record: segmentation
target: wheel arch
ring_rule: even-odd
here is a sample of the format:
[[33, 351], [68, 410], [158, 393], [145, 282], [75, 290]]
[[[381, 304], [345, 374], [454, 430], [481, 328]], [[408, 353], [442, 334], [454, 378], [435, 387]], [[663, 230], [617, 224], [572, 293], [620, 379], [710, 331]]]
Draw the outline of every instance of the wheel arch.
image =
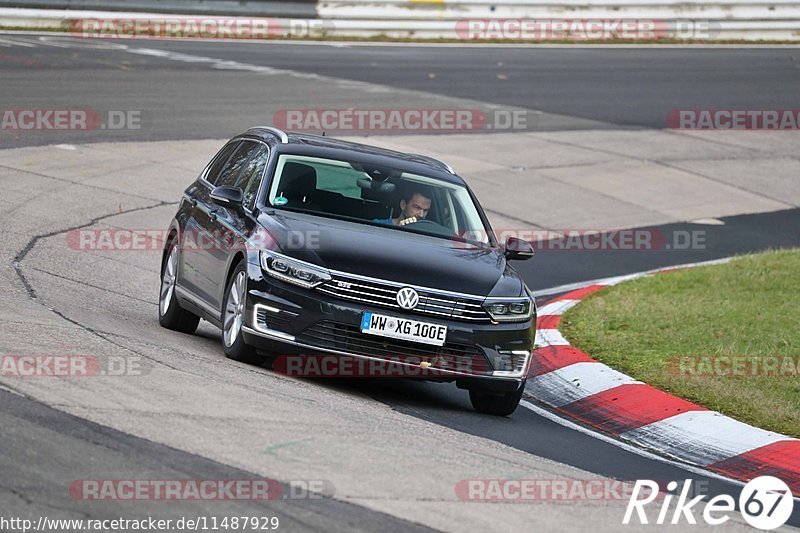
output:
[[173, 241], [178, 237], [180, 229], [177, 224], [173, 221], [168, 230], [164, 242], [164, 246], [162, 252], [160, 267], [160, 271], [158, 272], [163, 272], [167, 258], [170, 247]]

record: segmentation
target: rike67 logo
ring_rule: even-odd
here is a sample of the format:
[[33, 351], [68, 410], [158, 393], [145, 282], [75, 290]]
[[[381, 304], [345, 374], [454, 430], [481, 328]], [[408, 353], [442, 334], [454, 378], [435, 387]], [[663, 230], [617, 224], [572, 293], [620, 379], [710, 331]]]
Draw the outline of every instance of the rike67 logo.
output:
[[[736, 509], [736, 502], [732, 496], [725, 494], [716, 495], [706, 502], [704, 507], [698, 505], [706, 497], [702, 495], [691, 498], [691, 480], [685, 480], [674, 508], [670, 509], [674, 498], [673, 494], [659, 494], [659, 484], [650, 480], [636, 480], [622, 523], [627, 526], [635, 516], [640, 524], [676, 525], [680, 523], [698, 524], [694, 512], [702, 513], [702, 518], [708, 525], [722, 525], [730, 519], [730, 513]], [[771, 476], [760, 476], [750, 481], [743, 487], [738, 500], [739, 511], [747, 523], [760, 530], [772, 530], [784, 525], [792, 514], [794, 502], [791, 490], [782, 480]], [[658, 509], [657, 518], [649, 517], [644, 507], [655, 501], [659, 502], [650, 510]], [[667, 491], [675, 491], [679, 484], [673, 480], [667, 486]]]

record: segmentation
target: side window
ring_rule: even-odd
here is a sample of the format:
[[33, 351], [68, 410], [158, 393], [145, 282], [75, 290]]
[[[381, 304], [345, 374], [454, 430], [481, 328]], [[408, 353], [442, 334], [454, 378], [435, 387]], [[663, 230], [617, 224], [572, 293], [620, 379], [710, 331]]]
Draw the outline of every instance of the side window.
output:
[[242, 173], [241, 185], [244, 195], [243, 206], [251, 211], [254, 207], [258, 191], [269, 155], [269, 151], [267, 147], [263, 145], [259, 145], [259, 147], [247, 163]]
[[218, 153], [213, 160], [209, 169], [205, 177], [206, 180], [213, 185], [217, 182], [220, 172], [230, 157], [233, 152], [241, 143], [237, 142], [228, 142]]
[[230, 157], [220, 173], [217, 180], [213, 184], [218, 187], [223, 186], [242, 188], [243, 169], [251, 155], [261, 144], [253, 141], [242, 141]]

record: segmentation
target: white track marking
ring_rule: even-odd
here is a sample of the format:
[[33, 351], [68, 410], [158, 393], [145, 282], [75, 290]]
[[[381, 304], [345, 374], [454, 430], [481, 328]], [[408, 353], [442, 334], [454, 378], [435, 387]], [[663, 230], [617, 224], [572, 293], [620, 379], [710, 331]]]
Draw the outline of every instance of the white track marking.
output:
[[[519, 404], [535, 414], [566, 428], [594, 438], [644, 458], [680, 468], [694, 474], [724, 481], [743, 487], [745, 483], [702, 468], [664, 457], [634, 445], [630, 444], [580, 425], [535, 404], [523, 399]], [[796, 495], [796, 499], [800, 500], [800, 495]]]
[[558, 329], [537, 329], [536, 333], [535, 344], [540, 347], [558, 345], [569, 345], [570, 343], [566, 340]]
[[713, 411], [689, 411], [622, 433], [620, 438], [648, 447], [656, 448], [666, 454], [703, 466], [721, 461], [781, 440], [795, 440], [786, 436], [760, 429], [738, 421]]
[[547, 304], [538, 308], [538, 312], [537, 316], [541, 317], [543, 316], [560, 315], [562, 314], [572, 307], [578, 304], [582, 300], [572, 299], [565, 299], [550, 303]]
[[17, 39], [8, 39], [0, 38], [0, 47], [21, 47], [34, 48], [37, 46], [34, 44], [23, 40]]
[[560, 407], [568, 404], [622, 385], [629, 384], [642, 383], [601, 363], [595, 362], [578, 362], [528, 379], [527, 388], [536, 398], [550, 405]]

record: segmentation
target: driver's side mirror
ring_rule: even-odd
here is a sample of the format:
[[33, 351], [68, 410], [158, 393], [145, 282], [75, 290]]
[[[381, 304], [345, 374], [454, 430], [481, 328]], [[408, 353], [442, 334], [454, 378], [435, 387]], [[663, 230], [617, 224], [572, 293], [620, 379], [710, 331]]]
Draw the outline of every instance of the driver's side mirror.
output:
[[509, 260], [525, 260], [529, 259], [535, 255], [534, 249], [531, 243], [527, 241], [514, 237], [508, 237], [505, 244], [505, 257]]
[[230, 206], [241, 206], [243, 201], [243, 193], [241, 189], [236, 187], [221, 186], [213, 189], [210, 195], [211, 200], [216, 204], [227, 207]]

